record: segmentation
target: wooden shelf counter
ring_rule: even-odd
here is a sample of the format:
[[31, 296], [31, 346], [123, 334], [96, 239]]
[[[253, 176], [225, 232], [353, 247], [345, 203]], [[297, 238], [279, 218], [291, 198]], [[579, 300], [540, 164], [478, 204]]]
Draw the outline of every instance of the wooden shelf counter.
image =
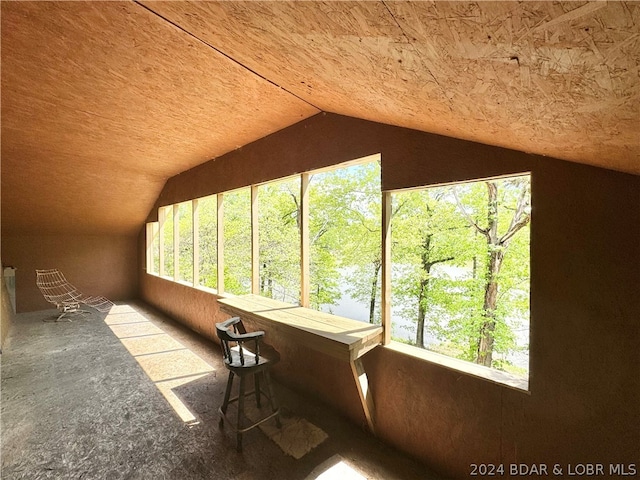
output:
[[368, 381], [361, 359], [365, 353], [382, 343], [383, 337], [382, 327], [282, 302], [256, 295], [250, 294], [217, 299], [221, 309], [230, 315], [253, 320], [259, 328], [278, 335], [289, 337], [296, 343], [348, 362], [351, 369], [369, 428], [375, 434], [374, 407], [372, 396], [368, 393]]

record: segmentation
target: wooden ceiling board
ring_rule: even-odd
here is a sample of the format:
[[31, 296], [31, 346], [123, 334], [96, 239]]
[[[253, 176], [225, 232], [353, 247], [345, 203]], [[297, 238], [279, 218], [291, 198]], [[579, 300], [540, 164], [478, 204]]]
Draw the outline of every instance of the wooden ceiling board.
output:
[[285, 89], [327, 111], [638, 174], [640, 170], [640, 84], [638, 74], [640, 56], [640, 2], [310, 2], [146, 2], [147, 6]]
[[633, 173], [640, 174], [640, 2], [523, 2], [343, 1], [286, 2], [1, 2], [2, 42], [2, 234], [74, 231], [78, 233], [136, 234], [168, 177], [323, 111], [366, 119]]
[[316, 108], [262, 79], [134, 2], [2, 2], [2, 233], [51, 233], [69, 230], [71, 224], [75, 233], [136, 234], [167, 178], [319, 112]]

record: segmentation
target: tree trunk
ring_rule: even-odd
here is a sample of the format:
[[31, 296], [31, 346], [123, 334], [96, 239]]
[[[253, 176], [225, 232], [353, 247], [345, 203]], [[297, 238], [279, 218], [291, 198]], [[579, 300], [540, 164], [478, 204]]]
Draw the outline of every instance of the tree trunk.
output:
[[486, 182], [488, 193], [488, 206], [486, 235], [489, 258], [487, 267], [484, 300], [483, 305], [483, 322], [479, 333], [477, 354], [475, 363], [489, 367], [491, 366], [496, 322], [495, 310], [497, 301], [498, 283], [497, 277], [501, 266], [504, 253], [500, 247], [498, 235], [498, 207], [497, 184], [493, 182]]
[[[424, 341], [424, 332], [426, 312], [426, 299], [428, 295], [429, 283], [429, 272], [427, 272], [427, 277], [421, 281], [420, 286], [420, 292], [418, 302], [418, 314], [416, 336], [416, 345], [420, 348], [425, 348]], [[429, 267], [430, 270], [430, 264]]]
[[425, 277], [420, 283], [420, 290], [418, 298], [418, 312], [416, 336], [416, 347], [425, 348], [424, 341], [424, 330], [425, 326], [427, 305], [429, 293], [431, 273], [432, 267], [436, 264], [453, 260], [455, 257], [449, 257], [432, 260], [432, 246], [431, 241], [434, 234], [427, 234], [424, 239], [422, 247], [422, 266]]
[[[470, 226], [486, 237], [487, 245], [488, 261], [485, 280], [485, 290], [483, 306], [483, 320], [476, 343], [477, 351], [475, 363], [490, 367], [492, 363], [492, 357], [494, 345], [494, 334], [496, 326], [496, 313], [498, 294], [498, 277], [505, 253], [511, 240], [516, 233], [530, 222], [528, 189], [523, 187], [516, 206], [516, 210], [507, 231], [502, 237], [498, 237], [498, 185], [494, 180], [486, 182], [488, 194], [487, 203], [488, 210], [487, 217], [487, 228], [481, 228], [476, 221], [466, 212], [457, 195], [454, 188], [453, 192], [458, 207]], [[476, 258], [475, 256], [473, 265], [474, 273], [474, 279], [477, 272]], [[471, 339], [472, 346], [476, 339]]]
[[425, 348], [424, 343], [424, 331], [426, 312], [426, 307], [429, 285], [430, 271], [433, 265], [434, 264], [430, 261], [431, 253], [431, 246], [432, 234], [427, 234], [423, 240], [422, 261], [422, 265], [424, 273], [424, 278], [420, 283], [420, 289], [418, 301], [418, 314], [416, 336], [416, 345], [420, 348]]
[[494, 342], [494, 333], [496, 325], [496, 312], [498, 293], [498, 282], [497, 277], [501, 267], [504, 255], [503, 250], [495, 250], [491, 252], [489, 261], [483, 306], [483, 314], [484, 320], [481, 328], [480, 333], [476, 363], [489, 367], [492, 365], [492, 357]]
[[375, 259], [374, 264], [374, 273], [372, 281], [371, 291], [370, 296], [369, 319], [369, 324], [375, 324], [375, 315], [376, 295], [378, 278], [379, 272], [381, 268], [381, 262]]

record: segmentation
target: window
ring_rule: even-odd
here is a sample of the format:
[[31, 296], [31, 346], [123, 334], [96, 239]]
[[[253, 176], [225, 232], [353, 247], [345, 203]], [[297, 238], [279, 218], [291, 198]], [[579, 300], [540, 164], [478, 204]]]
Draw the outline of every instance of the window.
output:
[[173, 227], [174, 223], [173, 206], [161, 207], [159, 211], [160, 235], [160, 275], [173, 278], [174, 276], [174, 232]]
[[311, 174], [309, 184], [309, 197], [310, 307], [316, 309], [371, 323], [380, 323], [379, 297], [380, 293], [381, 246], [381, 199], [379, 154], [373, 160], [369, 157], [366, 161], [340, 168]]
[[174, 206], [177, 210], [177, 221], [175, 226], [178, 230], [178, 271], [177, 280], [193, 283], [193, 226], [192, 201], [187, 201]]
[[[529, 364], [529, 325], [531, 185], [530, 174], [484, 179], [465, 183], [417, 188], [381, 193], [380, 154], [330, 168], [160, 208], [157, 222], [147, 223], [147, 271], [181, 281], [239, 295], [252, 293], [371, 323], [381, 323], [384, 315], [385, 335], [393, 339], [389, 347], [521, 389], [527, 384]], [[383, 198], [386, 229], [382, 246], [382, 202]], [[501, 370], [508, 373], [488, 372], [485, 367]]]
[[522, 175], [452, 185], [424, 188], [393, 193], [391, 212], [391, 239], [392, 335], [393, 339], [446, 355], [504, 371], [524, 378], [528, 377], [530, 234], [530, 175]]
[[249, 187], [223, 194], [224, 214], [223, 218], [224, 242], [224, 291], [238, 295], [251, 293], [251, 270], [252, 266], [251, 247], [251, 191]]
[[148, 273], [159, 274], [159, 222], [149, 222], [146, 226], [147, 257], [146, 263], [147, 271]]
[[217, 254], [218, 250], [217, 245], [217, 232], [218, 224], [217, 220], [218, 202], [217, 195], [197, 199], [198, 225], [198, 274], [199, 280], [198, 284], [213, 289], [217, 289]]
[[300, 250], [301, 246], [300, 239], [300, 177], [265, 184], [258, 187], [258, 229], [259, 259], [258, 263], [259, 271], [259, 294], [286, 302], [298, 304], [300, 300], [300, 283], [301, 279]]

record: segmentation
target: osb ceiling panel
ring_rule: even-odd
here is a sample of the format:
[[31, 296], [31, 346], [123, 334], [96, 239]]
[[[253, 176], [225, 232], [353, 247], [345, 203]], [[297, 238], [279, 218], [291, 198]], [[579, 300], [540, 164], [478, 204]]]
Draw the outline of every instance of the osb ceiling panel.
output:
[[325, 111], [342, 114], [629, 172], [640, 173], [640, 2], [429, 2], [425, 1], [315, 2], [145, 2], [150, 8], [218, 48], [231, 57]]
[[327, 111], [609, 168], [640, 175], [640, 2], [413, 2], [380, 0], [364, 2], [2, 2], [2, 230], [6, 233], [136, 233], [168, 177], [320, 112]]
[[318, 113], [316, 109], [257, 76], [135, 3], [123, 2], [2, 2], [2, 234], [48, 232], [133, 234], [138, 231], [168, 177]]

